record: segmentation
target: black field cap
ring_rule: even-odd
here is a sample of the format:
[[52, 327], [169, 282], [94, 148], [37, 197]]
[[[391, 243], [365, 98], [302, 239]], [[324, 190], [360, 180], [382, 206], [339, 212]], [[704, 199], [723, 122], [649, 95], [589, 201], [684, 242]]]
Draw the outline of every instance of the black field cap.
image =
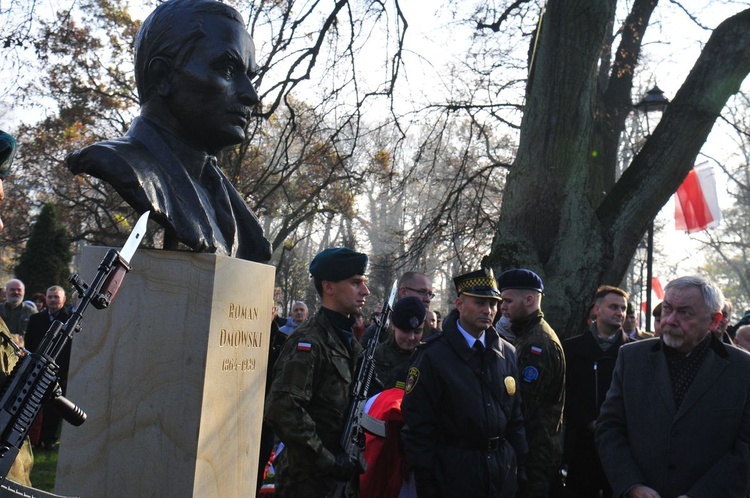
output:
[[312, 276], [320, 280], [337, 281], [343, 280], [354, 275], [364, 275], [366, 271], [368, 260], [367, 255], [356, 252], [348, 248], [342, 247], [325, 249], [315, 256], [309, 266], [309, 271]]
[[410, 296], [401, 299], [393, 306], [392, 321], [395, 327], [406, 331], [418, 328], [424, 322], [426, 315], [426, 309], [420, 298], [414, 296]]
[[504, 272], [497, 278], [497, 284], [500, 291], [507, 289], [527, 289], [534, 290], [538, 292], [543, 292], [544, 288], [541, 278], [533, 271], [526, 269], [512, 269]]
[[492, 269], [483, 269], [455, 277], [453, 281], [459, 296], [463, 294], [482, 298], [487, 297], [500, 300], [500, 293], [497, 287]]

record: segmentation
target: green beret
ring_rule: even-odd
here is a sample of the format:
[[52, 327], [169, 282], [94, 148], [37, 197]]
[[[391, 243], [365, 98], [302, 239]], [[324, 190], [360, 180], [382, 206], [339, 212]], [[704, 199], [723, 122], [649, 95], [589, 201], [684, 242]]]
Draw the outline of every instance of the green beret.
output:
[[312, 276], [320, 280], [335, 281], [343, 280], [355, 275], [364, 275], [366, 271], [368, 260], [367, 255], [356, 252], [348, 248], [342, 247], [337, 248], [329, 248], [324, 250], [315, 256], [309, 266], [309, 271]]

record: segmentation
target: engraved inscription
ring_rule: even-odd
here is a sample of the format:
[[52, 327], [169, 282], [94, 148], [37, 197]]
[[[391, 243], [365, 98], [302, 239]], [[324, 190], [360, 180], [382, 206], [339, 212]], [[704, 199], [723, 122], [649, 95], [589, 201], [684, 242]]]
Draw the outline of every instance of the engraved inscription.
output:
[[220, 347], [234, 347], [261, 348], [263, 332], [251, 331], [246, 331], [237, 329], [230, 332], [222, 328], [220, 334]]
[[230, 303], [229, 308], [229, 319], [234, 319], [257, 320], [259, 312], [258, 308], [234, 303]]
[[222, 371], [234, 371], [247, 372], [254, 371], [256, 367], [256, 360], [253, 358], [245, 358], [241, 359], [233, 358], [225, 358], [222, 363]]

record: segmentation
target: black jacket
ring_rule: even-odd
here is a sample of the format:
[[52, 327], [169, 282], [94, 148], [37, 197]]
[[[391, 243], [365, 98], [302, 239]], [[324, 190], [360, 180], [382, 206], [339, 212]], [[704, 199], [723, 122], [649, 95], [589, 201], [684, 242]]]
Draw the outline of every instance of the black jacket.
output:
[[402, 432], [407, 461], [414, 471], [420, 496], [451, 496], [494, 497], [515, 496], [517, 460], [523, 461], [527, 452], [523, 422], [515, 348], [500, 337], [493, 327], [485, 331], [486, 349], [481, 353], [471, 349], [457, 328], [458, 313], [454, 310], [446, 320], [444, 332], [434, 335], [419, 347], [414, 365], [409, 371], [402, 409], [406, 424]]

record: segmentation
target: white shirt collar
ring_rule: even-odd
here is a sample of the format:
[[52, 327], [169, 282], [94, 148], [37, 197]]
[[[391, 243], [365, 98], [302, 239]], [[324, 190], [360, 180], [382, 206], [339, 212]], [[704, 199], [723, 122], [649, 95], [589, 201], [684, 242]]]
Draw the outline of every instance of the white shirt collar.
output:
[[473, 348], [475, 341], [479, 340], [486, 349], [485, 332], [483, 331], [479, 338], [477, 338], [470, 334], [460, 325], [460, 321], [457, 320], [457, 327], [459, 331], [462, 335], [470, 348]]

